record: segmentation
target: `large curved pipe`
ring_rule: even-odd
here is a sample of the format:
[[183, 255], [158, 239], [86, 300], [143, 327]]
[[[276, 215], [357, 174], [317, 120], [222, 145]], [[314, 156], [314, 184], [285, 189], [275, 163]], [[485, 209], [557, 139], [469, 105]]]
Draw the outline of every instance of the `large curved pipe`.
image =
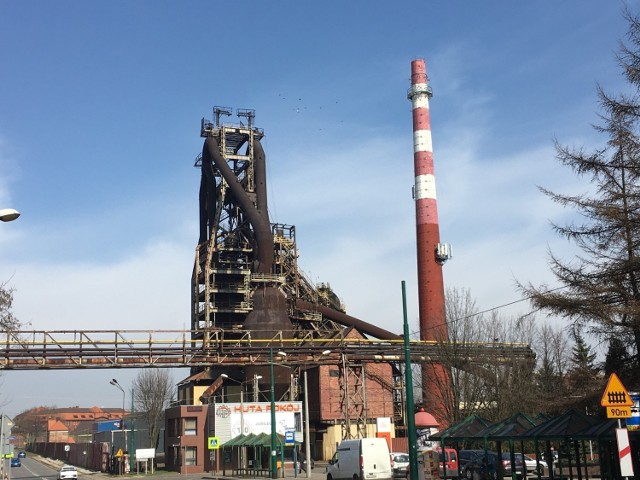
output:
[[257, 255], [258, 265], [256, 269], [257, 273], [270, 273], [274, 257], [273, 240], [268, 216], [256, 209], [246, 193], [238, 182], [238, 178], [229, 167], [220, 153], [218, 143], [214, 137], [207, 137], [204, 142], [202, 155], [204, 168], [205, 161], [214, 163], [229, 186], [239, 206], [246, 216], [253, 227], [257, 245]]
[[216, 179], [212, 167], [212, 163], [210, 158], [202, 158], [202, 170], [200, 190], [199, 193], [200, 217], [200, 238], [199, 243], [203, 243], [209, 239], [211, 226], [215, 223], [217, 192]]
[[298, 309], [310, 311], [316, 311], [322, 314], [328, 318], [336, 322], [346, 326], [351, 326], [366, 334], [382, 340], [398, 340], [402, 338], [400, 335], [393, 333], [361, 320], [325, 306], [312, 303], [307, 301], [297, 300], [295, 305]]
[[206, 178], [204, 172], [202, 172], [200, 185], [199, 196], [199, 245], [207, 241], [209, 236], [208, 235], [207, 200], [206, 202], [207, 193], [207, 189]]
[[263, 148], [259, 140], [255, 137], [253, 146], [254, 160], [254, 180], [256, 196], [256, 206], [258, 211], [262, 217], [267, 219], [270, 224], [268, 213], [267, 187], [266, 174], [266, 156]]

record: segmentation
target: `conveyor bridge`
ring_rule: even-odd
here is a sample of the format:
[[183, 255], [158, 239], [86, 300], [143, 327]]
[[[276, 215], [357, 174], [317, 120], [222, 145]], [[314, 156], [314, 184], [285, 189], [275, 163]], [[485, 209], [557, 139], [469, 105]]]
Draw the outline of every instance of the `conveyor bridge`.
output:
[[[252, 338], [251, 331], [223, 330], [211, 331], [205, 348], [203, 341], [192, 338], [193, 332], [188, 330], [63, 330], [0, 331], [0, 338], [4, 345], [0, 354], [0, 370], [75, 369], [97, 368], [200, 367], [247, 365], [269, 365], [269, 348], [285, 351], [287, 357], [278, 357], [278, 363], [292, 366], [303, 365], [340, 364], [346, 357], [350, 361], [397, 363], [404, 361], [404, 343], [402, 339], [392, 340], [338, 338], [291, 338], [290, 332], [276, 332], [270, 339]], [[413, 363], [435, 363], [444, 355], [464, 366], [509, 363], [515, 360], [533, 360], [535, 355], [526, 343], [487, 343], [465, 344], [464, 348], [435, 342], [414, 340], [409, 343]]]

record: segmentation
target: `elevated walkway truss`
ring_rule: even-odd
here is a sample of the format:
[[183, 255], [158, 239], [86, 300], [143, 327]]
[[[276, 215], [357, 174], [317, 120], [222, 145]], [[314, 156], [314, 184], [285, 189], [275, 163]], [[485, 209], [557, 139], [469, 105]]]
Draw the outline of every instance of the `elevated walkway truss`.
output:
[[[395, 363], [404, 361], [404, 345], [402, 340], [355, 339], [350, 338], [292, 339], [278, 331], [271, 339], [254, 339], [249, 331], [234, 331], [213, 330], [204, 344], [202, 340], [192, 339], [192, 331], [172, 330], [146, 331], [142, 330], [26, 331], [10, 331], [0, 332], [3, 347], [0, 351], [0, 370], [77, 369], [87, 368], [202, 367], [245, 365], [269, 365], [269, 347], [287, 352], [286, 360], [277, 361], [290, 366], [328, 364], [341, 365], [345, 361], [354, 361]], [[510, 363], [516, 360], [534, 360], [534, 354], [528, 345], [517, 343], [490, 343], [467, 344], [463, 350], [434, 342], [411, 341], [410, 347], [412, 362], [437, 363], [442, 354], [452, 355], [465, 365], [478, 365]]]

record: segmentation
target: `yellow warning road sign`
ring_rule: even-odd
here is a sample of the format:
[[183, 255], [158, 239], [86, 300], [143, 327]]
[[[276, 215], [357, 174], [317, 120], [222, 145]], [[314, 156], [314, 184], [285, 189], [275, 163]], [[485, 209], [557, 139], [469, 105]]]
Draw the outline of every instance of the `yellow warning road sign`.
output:
[[624, 407], [606, 407], [607, 411], [607, 418], [631, 418], [631, 407], [622, 406]]
[[[601, 406], [606, 407], [629, 407], [633, 406], [633, 401], [626, 389], [616, 374], [612, 373], [609, 378], [607, 385], [601, 400]], [[625, 417], [608, 417], [611, 418], [627, 418]]]
[[124, 454], [121, 448], [120, 448], [115, 455], [117, 457], [122, 457]]

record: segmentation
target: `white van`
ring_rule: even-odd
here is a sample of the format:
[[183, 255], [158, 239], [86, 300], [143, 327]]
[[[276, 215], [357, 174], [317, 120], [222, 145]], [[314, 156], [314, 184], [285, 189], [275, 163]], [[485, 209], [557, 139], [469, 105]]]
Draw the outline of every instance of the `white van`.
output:
[[327, 480], [392, 480], [392, 473], [389, 448], [387, 442], [384, 438], [366, 438], [364, 439], [343, 440], [338, 447], [334, 455], [327, 465]]

